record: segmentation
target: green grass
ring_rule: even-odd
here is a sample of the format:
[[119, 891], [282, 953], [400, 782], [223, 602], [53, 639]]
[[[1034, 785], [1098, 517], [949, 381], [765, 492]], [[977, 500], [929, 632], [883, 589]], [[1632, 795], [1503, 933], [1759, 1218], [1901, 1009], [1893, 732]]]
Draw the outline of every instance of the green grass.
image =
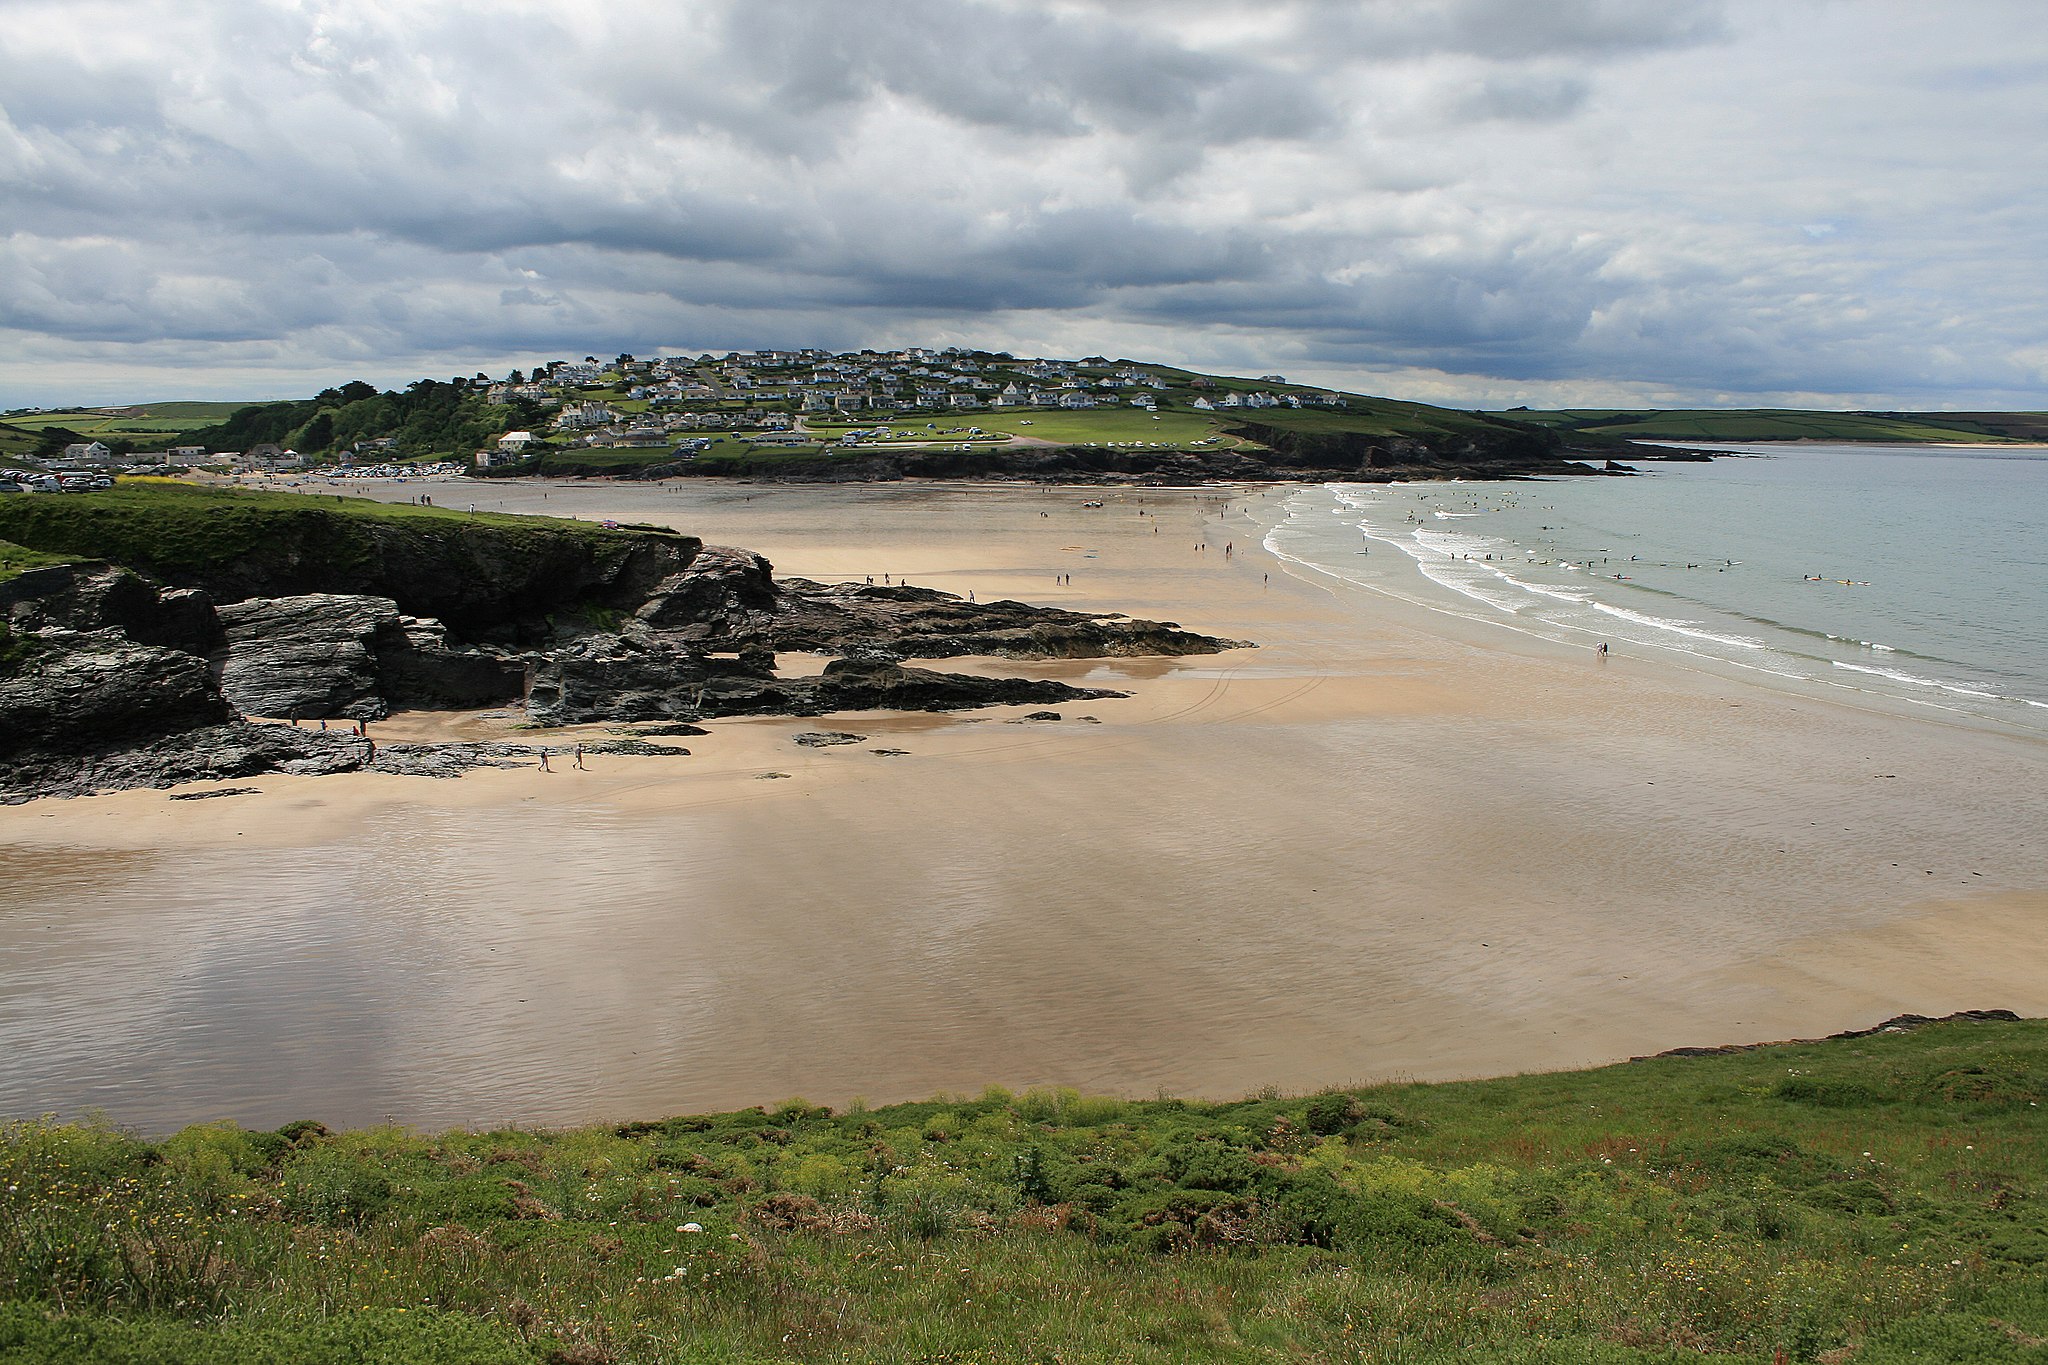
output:
[[168, 479], [121, 479], [112, 490], [56, 495], [19, 495], [0, 499], [0, 536], [48, 555], [103, 558], [147, 570], [201, 569], [272, 548], [307, 521], [380, 522], [453, 530], [480, 525], [529, 530], [544, 529], [580, 536], [611, 534], [590, 522], [379, 502], [364, 497], [215, 488]]
[[1069, 1091], [1001, 1092], [836, 1114], [805, 1104], [563, 1132], [339, 1133], [300, 1123], [269, 1134], [210, 1124], [151, 1141], [88, 1125], [21, 1122], [0, 1133], [0, 1306], [0, 1361], [323, 1360], [626, 1361], [1500, 1362], [1853, 1361], [2048, 1361], [2048, 1023], [1949, 1024], [1906, 1034], [1471, 1083], [1379, 1086], [1222, 1104], [1088, 1099]]
[[1968, 443], [2012, 439], [2041, 439], [2039, 414], [1885, 414], [1763, 409], [1637, 411], [1609, 409], [1574, 409], [1551, 411], [1515, 411], [1497, 414], [1504, 418], [1565, 431], [1625, 439], [1754, 442], [1801, 440], [1852, 442]]
[[52, 426], [68, 428], [89, 440], [122, 437], [136, 439], [171, 436], [217, 424], [249, 403], [182, 401], [103, 408], [82, 408], [5, 418], [7, 424], [22, 431], [37, 432]]
[[548, 616], [614, 605], [616, 565], [627, 552], [669, 559], [692, 538], [645, 528], [607, 529], [595, 522], [396, 504], [336, 495], [226, 490], [139, 478], [99, 493], [0, 497], [0, 538], [52, 555], [106, 559], [180, 586], [199, 587], [224, 600], [315, 592], [363, 593], [393, 598], [409, 614], [438, 617], [465, 638], [538, 629]]
[[[74, 560], [78, 556], [37, 550], [0, 539], [0, 584], [30, 569]], [[10, 497], [43, 496], [47, 495], [6, 495]]]

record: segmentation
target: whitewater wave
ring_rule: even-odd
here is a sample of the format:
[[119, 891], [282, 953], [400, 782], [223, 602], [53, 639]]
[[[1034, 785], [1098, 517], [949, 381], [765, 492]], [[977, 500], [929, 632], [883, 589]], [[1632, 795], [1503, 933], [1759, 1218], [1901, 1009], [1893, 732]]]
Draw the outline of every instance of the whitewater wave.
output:
[[1697, 628], [1699, 623], [1658, 617], [1602, 602], [1595, 601], [1590, 604], [1597, 611], [1638, 624], [1692, 638], [1748, 649], [1765, 649], [1764, 641], [1740, 636], [1725, 635]]
[[1909, 673], [1899, 670], [1862, 665], [1840, 661], [1831, 661], [1833, 667], [1849, 671], [1877, 676], [1907, 685], [1940, 690], [1960, 695], [1989, 700], [2025, 700], [2002, 697], [1997, 693]]

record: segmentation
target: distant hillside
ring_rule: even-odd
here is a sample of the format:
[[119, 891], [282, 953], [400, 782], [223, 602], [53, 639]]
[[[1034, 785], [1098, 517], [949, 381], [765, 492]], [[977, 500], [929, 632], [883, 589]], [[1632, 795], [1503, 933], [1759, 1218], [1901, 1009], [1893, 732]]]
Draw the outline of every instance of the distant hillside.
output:
[[[914, 348], [889, 352], [738, 352], [714, 356], [548, 362], [529, 373], [419, 380], [389, 391], [355, 380], [302, 399], [247, 404], [178, 402], [40, 412], [0, 419], [0, 460], [49, 460], [70, 443], [100, 439], [121, 456], [191, 444], [230, 453], [274, 444], [317, 466], [350, 457], [369, 464], [450, 460], [494, 474], [668, 477], [685, 474], [858, 480], [907, 477], [1257, 478], [1262, 477], [1488, 477], [1583, 472], [1582, 463], [1658, 457], [1631, 444], [1657, 441], [2048, 442], [2048, 413], [1827, 412], [1775, 409], [1467, 411], [1286, 381], [1282, 375], [1226, 376], [1127, 358], [1026, 358], [998, 352]], [[501, 437], [526, 432], [515, 455], [497, 455]]]
[[1658, 410], [1590, 409], [1542, 410], [1518, 409], [1498, 414], [1504, 418], [1557, 431], [1570, 442], [1593, 443], [1612, 440], [1665, 440], [1741, 442], [1810, 441], [1912, 443], [2048, 442], [2048, 413], [1967, 413], [1833, 412], [1784, 409], [1724, 409]]

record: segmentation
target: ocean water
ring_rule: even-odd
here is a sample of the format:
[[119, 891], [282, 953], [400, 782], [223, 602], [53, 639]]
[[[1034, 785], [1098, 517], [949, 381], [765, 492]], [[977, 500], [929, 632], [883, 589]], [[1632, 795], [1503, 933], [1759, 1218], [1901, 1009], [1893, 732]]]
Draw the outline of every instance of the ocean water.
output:
[[1703, 464], [1648, 465], [1637, 478], [1324, 486], [1294, 493], [1265, 544], [1302, 573], [1331, 576], [1430, 607], [1560, 642], [1651, 656], [1785, 686], [1880, 698], [1995, 727], [2048, 735], [2048, 453], [2037, 449], [1806, 445], [1733, 447], [1738, 456]]

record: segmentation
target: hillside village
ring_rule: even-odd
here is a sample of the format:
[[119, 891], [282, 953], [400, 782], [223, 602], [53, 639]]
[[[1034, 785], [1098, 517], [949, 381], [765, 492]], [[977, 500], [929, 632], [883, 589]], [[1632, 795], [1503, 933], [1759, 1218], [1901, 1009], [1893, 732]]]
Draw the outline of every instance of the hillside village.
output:
[[[1149, 414], [1174, 405], [1178, 388], [1189, 411], [1209, 412], [1288, 406], [1344, 407], [1344, 396], [1328, 391], [1242, 392], [1218, 388], [1211, 379], [1094, 356], [1078, 360], [1030, 359], [964, 350], [912, 348], [890, 352], [762, 351], [644, 360], [622, 355], [612, 363], [556, 361], [488, 385], [484, 401], [496, 407], [523, 405], [552, 410], [547, 435], [509, 430], [494, 447], [472, 456], [477, 468], [521, 463], [546, 444], [619, 449], [671, 449], [676, 458], [688, 458], [711, 445], [699, 432], [760, 432], [750, 445], [800, 447], [817, 443], [804, 432], [810, 418], [892, 419], [907, 416], [1045, 409], [1075, 412], [1125, 406]], [[833, 437], [841, 446], [914, 434], [850, 429]], [[1284, 386], [1281, 375], [1259, 381]], [[952, 434], [984, 436], [978, 428]]]
[[[874, 441], [972, 443], [1011, 438], [951, 419], [1027, 413], [1224, 415], [1268, 409], [1347, 409], [1346, 394], [1290, 384], [1279, 374], [1242, 382], [1097, 355], [1076, 359], [1020, 358], [1006, 353], [913, 347], [890, 351], [764, 350], [641, 359], [623, 353], [610, 361], [557, 359], [503, 375], [417, 381], [400, 394], [353, 383], [304, 402], [250, 405], [225, 422], [158, 440], [77, 440], [55, 449], [46, 422], [44, 445], [27, 464], [49, 472], [204, 467], [233, 472], [371, 468], [436, 462], [480, 472], [511, 472], [564, 452], [605, 452], [620, 467], [692, 460], [720, 443], [735, 451], [841, 448]], [[1088, 444], [1096, 427], [1108, 438], [1129, 428], [1096, 422], [1062, 428]], [[1165, 446], [1193, 430], [1184, 424], [1156, 433], [1169, 439], [1124, 444]], [[450, 420], [421, 423], [411, 409], [435, 406]], [[899, 431], [885, 424], [907, 420], [914, 425]]]

